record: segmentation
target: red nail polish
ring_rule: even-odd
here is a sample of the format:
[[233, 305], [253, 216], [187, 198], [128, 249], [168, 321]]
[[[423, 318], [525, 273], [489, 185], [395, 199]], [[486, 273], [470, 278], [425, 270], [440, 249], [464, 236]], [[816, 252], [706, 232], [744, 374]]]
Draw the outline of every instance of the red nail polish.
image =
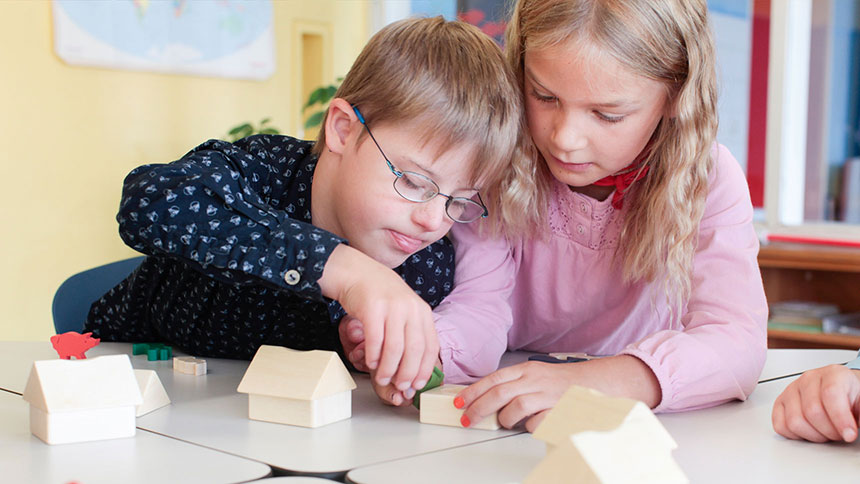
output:
[[461, 409], [465, 406], [465, 402], [463, 398], [458, 396], [459, 397], [454, 398], [453, 405], [454, 403], [455, 408], [460, 409]]
[[469, 418], [464, 414], [461, 418], [460, 421], [462, 426], [467, 428], [469, 427], [471, 423]]

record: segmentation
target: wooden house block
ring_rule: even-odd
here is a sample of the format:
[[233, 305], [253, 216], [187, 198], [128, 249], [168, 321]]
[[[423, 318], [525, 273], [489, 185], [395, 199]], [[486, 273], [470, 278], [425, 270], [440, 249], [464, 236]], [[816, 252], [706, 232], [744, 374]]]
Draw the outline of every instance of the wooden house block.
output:
[[193, 375], [203, 375], [207, 373], [207, 365], [205, 359], [199, 359], [192, 357], [173, 357], [173, 368], [175, 372]]
[[282, 347], [263, 345], [258, 350], [250, 364], [237, 390], [249, 394], [249, 419], [308, 427], [317, 427], [351, 417], [351, 392], [357, 385], [336, 353], [328, 351], [298, 351]]
[[[446, 384], [421, 393], [420, 412], [420, 422], [422, 423], [462, 427], [460, 420], [464, 411], [455, 407], [453, 401], [455, 396], [466, 387], [463, 385]], [[474, 422], [467, 428], [489, 430], [498, 430], [500, 426], [496, 413], [478, 422]]]
[[170, 404], [170, 400], [156, 372], [152, 370], [135, 369], [134, 372], [142, 398], [142, 403], [136, 406], [136, 416], [139, 417], [160, 408]]
[[48, 444], [57, 444], [129, 437], [135, 435], [135, 407], [143, 402], [128, 355], [110, 355], [90, 359], [74, 360], [50, 360], [34, 362], [22, 397], [30, 404], [30, 428], [32, 433]]
[[609, 397], [590, 389], [574, 386], [568, 390], [535, 431], [533, 436], [547, 443], [548, 452], [546, 457], [525, 480], [524, 484], [574, 482], [610, 484], [623, 483], [660, 483], [671, 484], [688, 482], [686, 477], [674, 461], [670, 453], [678, 446], [653, 413], [644, 403], [630, 399]]

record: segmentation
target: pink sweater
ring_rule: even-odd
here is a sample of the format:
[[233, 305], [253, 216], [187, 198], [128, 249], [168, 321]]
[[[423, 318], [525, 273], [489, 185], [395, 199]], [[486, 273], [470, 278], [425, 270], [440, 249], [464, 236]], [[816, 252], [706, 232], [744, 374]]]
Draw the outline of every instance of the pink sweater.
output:
[[672, 323], [667, 302], [657, 283], [623, 284], [620, 270], [611, 264], [627, 204], [620, 211], [611, 208], [611, 196], [602, 202], [571, 191], [563, 183], [555, 185], [548, 215], [550, 238], [530, 240], [513, 246], [505, 241], [482, 239], [477, 235], [476, 224], [456, 224], [453, 233], [457, 250], [455, 290], [434, 310], [446, 382], [469, 383], [495, 370], [505, 349], [544, 352], [584, 352], [594, 355], [630, 354], [640, 359], [654, 371], [662, 389], [662, 400], [655, 411], [675, 411], [705, 407], [748, 396], [755, 387], [765, 359], [767, 306], [756, 258], [759, 245], [752, 223], [752, 208], [744, 174], [728, 150], [720, 145], [712, 152], [715, 159], [704, 216], [701, 222], [691, 281], [691, 293], [679, 321]]

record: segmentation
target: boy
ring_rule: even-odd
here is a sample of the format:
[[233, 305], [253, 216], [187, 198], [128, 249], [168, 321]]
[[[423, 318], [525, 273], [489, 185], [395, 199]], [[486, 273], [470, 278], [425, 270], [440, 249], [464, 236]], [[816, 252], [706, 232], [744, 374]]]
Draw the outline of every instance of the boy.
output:
[[431, 309], [452, 289], [453, 251], [444, 235], [455, 221], [467, 223], [487, 214], [476, 187], [497, 185], [520, 134], [521, 103], [516, 81], [505, 67], [501, 51], [489, 38], [471, 26], [438, 18], [404, 20], [381, 29], [362, 51], [332, 101], [316, 144], [282, 136], [253, 136], [232, 144], [211, 139], [172, 164], [139, 166], [126, 177], [118, 219], [121, 237], [132, 248], [149, 255], [137, 271], [92, 306], [85, 329], [106, 341], [165, 341], [201, 356], [250, 358], [262, 343], [298, 348], [341, 350], [337, 326], [345, 312], [361, 322], [366, 336], [365, 361], [379, 385], [392, 384], [411, 395], [428, 381], [438, 350]]

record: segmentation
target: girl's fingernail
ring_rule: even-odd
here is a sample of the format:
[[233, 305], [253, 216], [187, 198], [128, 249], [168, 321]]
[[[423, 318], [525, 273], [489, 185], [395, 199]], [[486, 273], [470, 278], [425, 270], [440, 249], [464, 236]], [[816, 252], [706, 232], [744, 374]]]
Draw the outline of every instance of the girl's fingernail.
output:
[[406, 398], [412, 398], [415, 394], [415, 389], [411, 388], [407, 388], [404, 393]]
[[359, 340], [363, 336], [363, 332], [357, 329], [350, 332], [350, 338], [355, 341], [355, 340]]
[[844, 442], [849, 442], [853, 441], [855, 437], [854, 433], [855, 432], [850, 429], [845, 429], [842, 434]]
[[410, 388], [410, 384], [407, 380], [406, 382], [402, 382], [397, 384], [396, 387], [399, 391], [404, 391], [408, 388]]
[[462, 409], [465, 405], [464, 399], [462, 397], [459, 396], [455, 398], [454, 399], [453, 403], [456, 409]]
[[424, 388], [427, 384], [427, 382], [423, 380], [419, 381], [417, 381], [413, 387], [416, 390], [420, 390]]
[[378, 380], [378, 384], [381, 386], [387, 386], [390, 382], [390, 378], [383, 378]]
[[363, 350], [356, 350], [354, 353], [355, 359], [358, 361], [360, 361], [364, 359], [365, 354]]
[[468, 428], [469, 427], [471, 423], [468, 417], [464, 414], [461, 418], [460, 421], [461, 425], [466, 428]]

